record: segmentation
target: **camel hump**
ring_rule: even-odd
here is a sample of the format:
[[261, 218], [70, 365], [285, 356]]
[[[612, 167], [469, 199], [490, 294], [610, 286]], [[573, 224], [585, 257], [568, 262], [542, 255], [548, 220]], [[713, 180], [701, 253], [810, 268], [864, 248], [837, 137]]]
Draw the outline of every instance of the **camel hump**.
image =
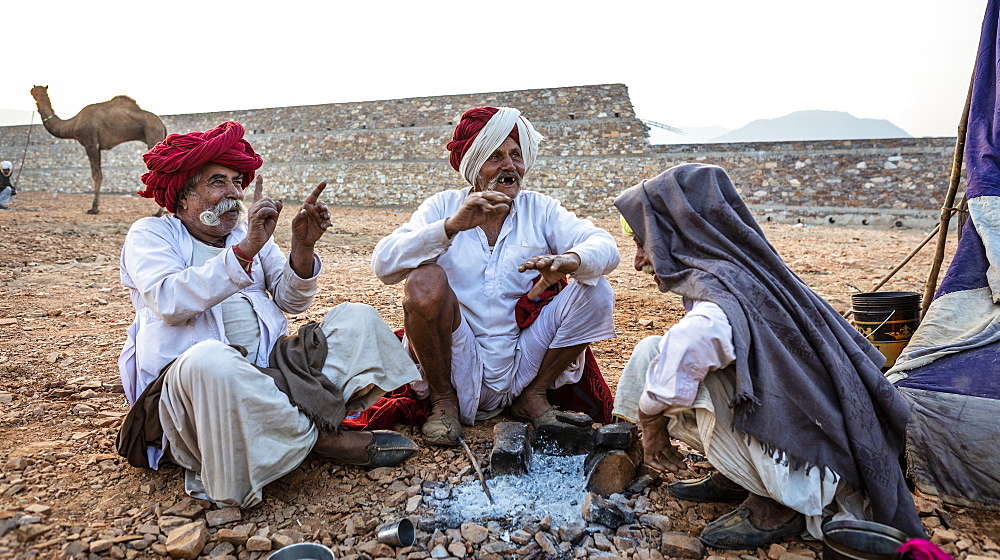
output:
[[137, 103], [134, 99], [129, 96], [125, 95], [117, 95], [110, 100], [110, 102], [125, 104], [133, 105], [138, 107]]

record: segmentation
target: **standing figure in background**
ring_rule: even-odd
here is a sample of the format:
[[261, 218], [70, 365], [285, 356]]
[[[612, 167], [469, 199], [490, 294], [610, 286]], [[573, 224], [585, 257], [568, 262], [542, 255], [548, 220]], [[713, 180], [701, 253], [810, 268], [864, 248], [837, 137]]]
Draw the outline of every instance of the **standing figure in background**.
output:
[[10, 179], [12, 172], [12, 163], [9, 161], [2, 161], [0, 164], [0, 210], [7, 209], [12, 199], [17, 193], [16, 188], [12, 183]]

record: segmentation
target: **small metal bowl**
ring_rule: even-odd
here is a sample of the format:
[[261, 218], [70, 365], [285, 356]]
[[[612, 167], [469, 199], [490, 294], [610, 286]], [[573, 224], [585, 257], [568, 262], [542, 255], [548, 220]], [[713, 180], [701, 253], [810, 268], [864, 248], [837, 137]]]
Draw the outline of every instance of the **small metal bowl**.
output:
[[270, 560], [335, 560], [332, 550], [320, 543], [302, 542], [284, 547], [272, 553], [268, 558]]

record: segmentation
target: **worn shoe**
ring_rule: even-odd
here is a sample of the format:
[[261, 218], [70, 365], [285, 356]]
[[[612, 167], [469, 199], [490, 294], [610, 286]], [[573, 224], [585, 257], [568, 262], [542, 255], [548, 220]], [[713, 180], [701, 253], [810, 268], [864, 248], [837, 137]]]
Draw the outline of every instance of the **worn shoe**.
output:
[[432, 445], [450, 447], [457, 447], [463, 432], [461, 423], [459, 419], [447, 413], [442, 412], [431, 417], [422, 428], [422, 432], [425, 442]]
[[342, 460], [336, 461], [342, 464], [369, 467], [386, 467], [395, 466], [406, 460], [418, 450], [417, 444], [399, 432], [387, 430], [372, 430], [373, 437], [365, 449], [367, 453], [367, 462], [355, 462]]
[[714, 473], [703, 478], [677, 481], [667, 485], [667, 489], [673, 496], [684, 500], [703, 503], [721, 502], [746, 499], [749, 494], [745, 489], [726, 488], [714, 480]]
[[805, 529], [805, 517], [797, 512], [794, 517], [785, 524], [773, 530], [764, 530], [756, 528], [750, 521], [750, 510], [746, 508], [740, 508], [708, 524], [699, 537], [704, 544], [717, 548], [737, 550], [751, 550], [778, 542], [786, 537], [801, 534]]

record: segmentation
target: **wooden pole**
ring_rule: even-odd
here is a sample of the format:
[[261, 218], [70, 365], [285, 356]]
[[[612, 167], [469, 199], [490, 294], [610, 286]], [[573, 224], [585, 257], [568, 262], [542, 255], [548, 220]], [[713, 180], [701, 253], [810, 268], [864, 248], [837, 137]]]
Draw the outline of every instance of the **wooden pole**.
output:
[[951, 173], [949, 188], [941, 211], [935, 255], [926, 283], [922, 303], [921, 318], [925, 314], [930, 304], [937, 286], [938, 277], [943, 260], [946, 245], [950, 219], [954, 209], [953, 207], [961, 174], [967, 130], [975, 73], [973, 72], [966, 101], [958, 129]]
[[936, 236], [940, 227], [939, 223], [924, 239], [921, 243], [908, 254], [897, 266], [875, 285], [871, 288], [870, 292], [875, 292], [880, 288], [900, 270], [904, 266], [932, 239]]

